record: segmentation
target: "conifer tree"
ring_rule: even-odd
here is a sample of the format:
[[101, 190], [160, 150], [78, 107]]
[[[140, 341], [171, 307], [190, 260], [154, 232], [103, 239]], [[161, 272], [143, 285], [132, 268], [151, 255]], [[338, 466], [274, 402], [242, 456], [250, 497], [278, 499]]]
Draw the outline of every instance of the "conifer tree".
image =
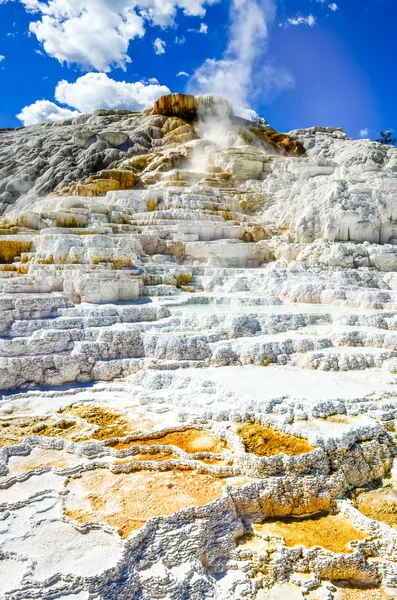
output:
[[376, 141], [382, 144], [387, 145], [395, 145], [397, 140], [396, 139], [391, 137], [392, 135], [392, 131], [390, 130], [386, 130], [388, 131], [381, 131], [380, 133], [380, 137]]

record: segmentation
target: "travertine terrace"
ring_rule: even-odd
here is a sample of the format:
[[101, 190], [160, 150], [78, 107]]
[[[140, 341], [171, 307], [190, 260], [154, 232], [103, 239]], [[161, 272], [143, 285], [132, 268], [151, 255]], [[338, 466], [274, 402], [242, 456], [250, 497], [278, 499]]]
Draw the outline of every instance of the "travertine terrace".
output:
[[141, 112], [101, 111], [50, 124], [0, 131], [0, 534], [0, 597], [8, 600], [213, 599], [221, 600], [260, 599], [360, 600], [397, 597], [397, 509], [396, 430], [397, 408], [397, 150], [371, 141], [349, 139], [341, 129], [315, 127], [283, 134], [236, 117], [225, 98], [173, 95], [161, 98], [153, 109]]

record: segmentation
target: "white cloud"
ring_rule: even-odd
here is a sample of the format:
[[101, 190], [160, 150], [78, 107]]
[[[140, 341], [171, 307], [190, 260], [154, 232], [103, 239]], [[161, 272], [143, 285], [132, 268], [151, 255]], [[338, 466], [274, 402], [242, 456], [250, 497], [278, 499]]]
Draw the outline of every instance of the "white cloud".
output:
[[316, 18], [311, 14], [307, 15], [309, 16], [296, 15], [295, 17], [289, 18], [285, 21], [284, 26], [285, 27], [291, 26], [296, 26], [304, 24], [309, 26], [312, 27], [316, 24]]
[[329, 9], [332, 11], [337, 11], [339, 8], [337, 4], [336, 3], [332, 3], [328, 5]]
[[61, 62], [75, 63], [86, 69], [93, 68], [99, 71], [109, 71], [112, 66], [125, 67], [126, 63], [132, 62], [127, 53], [130, 40], [144, 35], [145, 31], [143, 18], [135, 12], [133, 5], [125, 0], [117, 0], [113, 2], [106, 0], [51, 0], [47, 3], [36, 0], [21, 0], [29, 12], [41, 14], [41, 20], [31, 22], [29, 29], [43, 45], [44, 50], [47, 54], [56, 58]]
[[174, 26], [178, 8], [182, 10], [186, 16], [204, 17], [206, 12], [206, 7], [221, 0], [45, 0], [19, 0], [29, 13], [38, 17], [30, 23], [29, 29], [43, 45], [45, 52], [62, 63], [76, 64], [83, 68], [107, 72], [114, 67], [125, 68], [127, 63], [131, 62], [128, 52], [130, 42], [136, 38], [144, 36], [147, 24], [164, 27]]
[[24, 107], [21, 112], [16, 117], [26, 126], [38, 123], [50, 122], [58, 120], [66, 119], [79, 115], [78, 111], [62, 108], [50, 101], [46, 100], [37, 100], [34, 104]]
[[40, 100], [31, 105], [24, 107], [17, 117], [27, 126], [35, 123], [46, 122], [73, 117], [81, 113], [88, 113], [98, 108], [111, 109], [121, 109], [138, 110], [153, 106], [156, 100], [162, 95], [170, 93], [169, 87], [158, 85], [157, 80], [152, 79], [146, 84], [142, 82], [129, 83], [124, 81], [119, 82], [110, 78], [104, 73], [89, 73], [79, 78], [73, 84], [63, 80], [58, 83], [55, 92], [55, 99], [61, 104], [66, 105], [71, 108], [62, 107], [48, 100]]
[[189, 77], [189, 73], [188, 73], [184, 71], [179, 71], [181, 72], [178, 72], [176, 76], [178, 77], [181, 76]]
[[178, 45], [182, 45], [186, 42], [186, 38], [183, 36], [180, 37], [176, 36], [174, 42]]
[[162, 27], [166, 27], [174, 25], [178, 7], [182, 10], [186, 16], [199, 17], [204, 17], [206, 13], [205, 5], [213, 5], [221, 0], [136, 0], [136, 5], [142, 10], [143, 8], [143, 14], [155, 24]]
[[365, 138], [369, 137], [369, 129], [367, 128], [363, 128], [362, 130], [361, 128], [359, 135], [361, 138]]
[[164, 54], [165, 52], [166, 43], [161, 39], [157, 37], [153, 44], [155, 51], [156, 54], [159, 55]]
[[195, 28], [188, 29], [188, 32], [196, 33], [207, 34], [208, 32], [208, 26], [206, 23], [202, 22], [199, 29], [193, 29]]
[[97, 108], [138, 110], [152, 106], [159, 96], [170, 93], [169, 88], [158, 84], [145, 84], [141, 82], [130, 83], [123, 81], [119, 82], [110, 78], [104, 73], [89, 73], [79, 78], [75, 83], [69, 83], [65, 80], [59, 82], [56, 88], [55, 97], [58, 102], [76, 108], [82, 112], [91, 112]]
[[0, 55], [0, 62], [4, 61], [5, 60], [5, 56], [4, 55]]

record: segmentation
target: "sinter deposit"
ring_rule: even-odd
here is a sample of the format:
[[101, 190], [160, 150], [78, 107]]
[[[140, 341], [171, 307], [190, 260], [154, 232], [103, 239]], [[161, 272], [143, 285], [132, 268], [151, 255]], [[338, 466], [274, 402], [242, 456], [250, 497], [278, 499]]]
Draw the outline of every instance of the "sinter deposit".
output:
[[237, 117], [226, 98], [172, 95], [158, 99], [154, 109], [140, 112], [100, 110], [65, 121], [0, 132], [0, 545], [0, 599], [141, 600], [269, 599], [354, 600], [397, 598], [397, 464], [396, 459], [397, 369], [397, 149], [366, 140], [352, 140], [340, 129], [315, 127], [283, 134]]

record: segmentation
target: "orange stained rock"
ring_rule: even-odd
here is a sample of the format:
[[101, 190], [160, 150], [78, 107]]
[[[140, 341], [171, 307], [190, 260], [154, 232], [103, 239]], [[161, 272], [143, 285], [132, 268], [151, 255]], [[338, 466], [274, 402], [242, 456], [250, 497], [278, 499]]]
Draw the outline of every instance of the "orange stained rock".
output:
[[104, 469], [86, 472], [80, 478], [72, 479], [68, 485], [69, 493], [65, 499], [65, 514], [82, 524], [90, 521], [106, 523], [117, 528], [121, 537], [126, 538], [133, 531], [142, 527], [150, 517], [169, 515], [184, 508], [195, 506], [201, 506], [213, 501], [221, 496], [224, 483], [220, 480], [211, 476], [190, 471], [181, 471], [173, 470], [162, 472], [145, 470], [128, 474], [116, 474]]
[[207, 452], [218, 453], [225, 452], [226, 446], [224, 442], [217, 439], [208, 433], [204, 431], [196, 429], [186, 429], [188, 430], [171, 432], [158, 437], [147, 437], [129, 442], [124, 442], [110, 443], [113, 447], [119, 450], [139, 445], [172, 445], [177, 447], [188, 453]]
[[362, 540], [369, 536], [351, 524], [346, 517], [340, 514], [336, 515], [320, 515], [301, 518], [288, 517], [281, 520], [271, 520], [259, 525], [254, 526], [255, 534], [279, 536], [283, 538], [286, 545], [290, 547], [302, 546], [309, 548], [320, 546], [327, 550], [337, 553], [351, 553], [354, 551], [348, 547], [350, 542], [354, 540]]
[[246, 424], [238, 429], [237, 433], [242, 438], [246, 451], [260, 456], [271, 456], [283, 453], [292, 456], [307, 453], [315, 449], [307, 441], [301, 438], [271, 429], [265, 427], [259, 424]]
[[289, 156], [302, 156], [306, 154], [304, 146], [299, 141], [284, 133], [279, 133], [273, 130], [265, 130], [259, 127], [253, 127], [250, 129], [258, 135], [264, 138], [267, 142], [271, 144], [275, 150]]
[[197, 104], [195, 96], [184, 94], [168, 94], [159, 98], [156, 102], [152, 111], [152, 115], [163, 115], [169, 117], [177, 117], [183, 120], [194, 120], [197, 116]]

